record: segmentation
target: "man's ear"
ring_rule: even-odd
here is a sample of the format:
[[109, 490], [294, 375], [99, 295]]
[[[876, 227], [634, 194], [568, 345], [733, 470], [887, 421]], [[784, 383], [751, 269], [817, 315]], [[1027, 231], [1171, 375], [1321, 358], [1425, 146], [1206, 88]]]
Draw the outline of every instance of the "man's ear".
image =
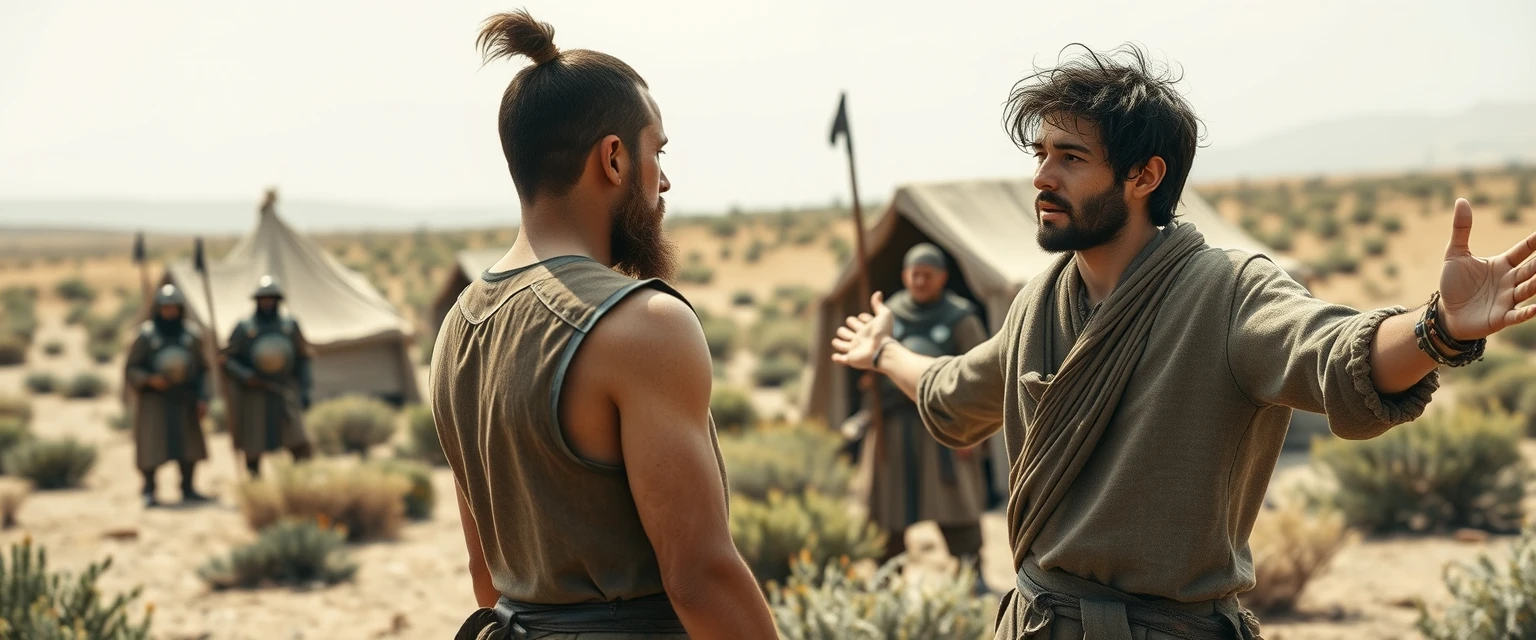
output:
[[622, 183], [622, 179], [628, 170], [628, 154], [621, 139], [615, 135], [611, 134], [606, 136], [598, 143], [597, 150], [599, 162], [605, 178], [613, 185], [617, 186]]
[[1166, 163], [1160, 156], [1153, 156], [1130, 176], [1131, 186], [1131, 196], [1136, 199], [1146, 199], [1156, 190], [1165, 176], [1167, 168]]

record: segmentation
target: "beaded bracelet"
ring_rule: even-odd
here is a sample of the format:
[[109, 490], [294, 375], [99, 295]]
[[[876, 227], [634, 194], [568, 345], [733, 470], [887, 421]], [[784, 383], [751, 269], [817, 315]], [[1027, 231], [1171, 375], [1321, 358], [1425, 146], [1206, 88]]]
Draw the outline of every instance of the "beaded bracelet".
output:
[[[1431, 296], [1424, 313], [1414, 328], [1419, 348], [1439, 364], [1454, 367], [1461, 367], [1482, 359], [1487, 342], [1486, 338], [1468, 342], [1460, 341], [1450, 337], [1440, 324], [1437, 309], [1440, 295], [1438, 291]], [[1439, 343], [1456, 352], [1449, 356], [1441, 351]]]

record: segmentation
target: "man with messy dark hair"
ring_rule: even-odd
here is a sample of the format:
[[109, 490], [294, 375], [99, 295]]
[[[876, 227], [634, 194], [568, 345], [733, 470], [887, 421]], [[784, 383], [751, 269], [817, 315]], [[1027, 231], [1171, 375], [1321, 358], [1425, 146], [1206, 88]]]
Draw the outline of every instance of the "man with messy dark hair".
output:
[[1363, 312], [1317, 300], [1264, 256], [1211, 248], [1192, 225], [1177, 221], [1177, 203], [1197, 150], [1199, 121], [1169, 75], [1135, 47], [1108, 53], [1088, 52], [1030, 76], [1015, 87], [1006, 114], [1014, 142], [1037, 158], [1036, 234], [1040, 247], [1062, 255], [1020, 291], [999, 334], [961, 356], [935, 358], [915, 353], [892, 337], [893, 315], [876, 293], [873, 313], [850, 318], [834, 341], [834, 361], [885, 374], [916, 402], [928, 431], [949, 447], [971, 447], [1002, 429], [1011, 463], [1007, 518], [1017, 580], [1000, 613], [997, 639], [1032, 638], [1253, 638], [1257, 623], [1235, 597], [1255, 585], [1249, 539], [1294, 408], [1326, 414], [1334, 434], [1352, 439], [1372, 438], [1421, 415], [1438, 385], [1437, 366], [1463, 366], [1481, 357], [1488, 335], [1536, 316], [1536, 306], [1519, 307], [1536, 292], [1536, 233], [1499, 255], [1479, 258], [1467, 249], [1473, 218], [1468, 201], [1457, 200], [1437, 293], [1417, 309], [1394, 307]]

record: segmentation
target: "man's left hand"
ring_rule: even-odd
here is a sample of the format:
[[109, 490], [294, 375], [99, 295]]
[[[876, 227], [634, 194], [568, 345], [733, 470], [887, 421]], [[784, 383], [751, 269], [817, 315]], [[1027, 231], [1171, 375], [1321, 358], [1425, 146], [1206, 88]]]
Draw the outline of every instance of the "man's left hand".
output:
[[1473, 219], [1471, 206], [1466, 199], [1457, 199], [1455, 206], [1453, 233], [1446, 252], [1440, 282], [1440, 315], [1443, 327], [1451, 338], [1461, 341], [1476, 340], [1536, 317], [1536, 305], [1518, 307], [1520, 303], [1536, 295], [1536, 260], [1529, 259], [1536, 251], [1536, 233], [1532, 234], [1503, 253], [1489, 258], [1476, 257], [1468, 248]]

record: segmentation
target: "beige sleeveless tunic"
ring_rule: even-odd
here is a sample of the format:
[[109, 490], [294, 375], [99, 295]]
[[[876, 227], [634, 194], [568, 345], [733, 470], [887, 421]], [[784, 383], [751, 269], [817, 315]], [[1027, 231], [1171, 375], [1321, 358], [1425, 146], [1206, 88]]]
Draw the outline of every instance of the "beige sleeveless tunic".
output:
[[[573, 256], [553, 259], [510, 272], [484, 274], [465, 289], [443, 323], [434, 352], [430, 381], [432, 405], [445, 455], [472, 512], [495, 588], [506, 598], [527, 603], [564, 604], [638, 598], [664, 592], [658, 563], [638, 516], [623, 467], [605, 465], [582, 459], [568, 447], [558, 420], [561, 383], [583, 339], [611, 308], [632, 292], [647, 287], [679, 295], [659, 280], [635, 281], [589, 259]], [[721, 491], [725, 491], [724, 468], [721, 460]]]

